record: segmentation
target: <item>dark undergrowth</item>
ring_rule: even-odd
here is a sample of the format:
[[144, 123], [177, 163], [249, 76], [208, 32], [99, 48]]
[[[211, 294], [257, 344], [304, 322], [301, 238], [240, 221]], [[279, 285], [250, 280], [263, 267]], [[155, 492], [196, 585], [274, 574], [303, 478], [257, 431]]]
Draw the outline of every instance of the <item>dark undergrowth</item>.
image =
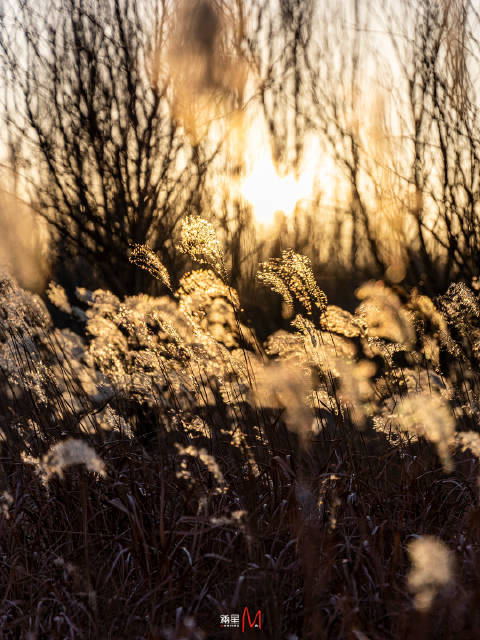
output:
[[[2, 277], [0, 398], [2, 482], [0, 525], [0, 634], [2, 638], [206, 639], [255, 637], [295, 639], [477, 638], [480, 624], [480, 512], [478, 501], [477, 293], [462, 284], [437, 301], [414, 295], [404, 300], [379, 283], [366, 285], [358, 294], [362, 302], [353, 316], [327, 304], [300, 257], [288, 254], [269, 264], [271, 281], [297, 313], [290, 332], [278, 332], [261, 346], [239, 321], [233, 292], [209, 271], [187, 273], [173, 299], [137, 297], [120, 301], [108, 292], [79, 292], [76, 306], [52, 288], [51, 299], [82, 326], [81, 335], [54, 327], [38, 298], [18, 288], [7, 276]], [[252, 615], [261, 610], [261, 629], [240, 626], [246, 606]], [[239, 614], [239, 628], [222, 628], [222, 619]]]

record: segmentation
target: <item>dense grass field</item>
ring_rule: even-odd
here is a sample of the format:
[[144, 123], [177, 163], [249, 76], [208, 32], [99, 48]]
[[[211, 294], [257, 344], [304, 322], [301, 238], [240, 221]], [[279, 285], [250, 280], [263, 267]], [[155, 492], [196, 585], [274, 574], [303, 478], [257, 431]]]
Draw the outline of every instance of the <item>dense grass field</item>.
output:
[[478, 640], [480, 631], [480, 1], [469, 0], [0, 0], [0, 640]]
[[[169, 295], [118, 298], [108, 291], [78, 289], [74, 300], [53, 282], [48, 289], [49, 304], [65, 328], [57, 328], [41, 298], [20, 288], [6, 271], [0, 278], [0, 410], [2, 471], [0, 529], [0, 637], [5, 638], [189, 639], [258, 637], [276, 639], [477, 638], [480, 619], [479, 421], [480, 302], [477, 284], [454, 284], [437, 300], [370, 280], [357, 290], [358, 306], [353, 314], [330, 304], [314, 280], [308, 259], [288, 250], [259, 267], [258, 282], [283, 297], [283, 326], [262, 342], [256, 337], [232, 287], [213, 228], [199, 217], [185, 220], [181, 247], [200, 267], [184, 274], [175, 290], [166, 269], [147, 247], [136, 246], [129, 258], [171, 290]], [[246, 606], [252, 623], [241, 625]], [[254, 626], [253, 617], [260, 610], [260, 629]]]

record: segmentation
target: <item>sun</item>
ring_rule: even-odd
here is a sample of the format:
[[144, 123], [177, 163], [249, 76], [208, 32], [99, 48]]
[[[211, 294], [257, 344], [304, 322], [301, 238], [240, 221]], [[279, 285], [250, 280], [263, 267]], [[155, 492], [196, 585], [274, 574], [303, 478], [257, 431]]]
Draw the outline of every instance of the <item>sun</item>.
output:
[[302, 172], [297, 180], [292, 173], [281, 177], [277, 172], [270, 154], [263, 148], [255, 160], [250, 171], [242, 182], [240, 190], [241, 194], [252, 206], [256, 220], [266, 225], [271, 224], [274, 220], [276, 213], [280, 211], [288, 216], [293, 213], [298, 203], [303, 199], [311, 197], [313, 192], [313, 176], [306, 172]]
[[323, 204], [328, 207], [336, 202], [338, 195], [338, 171], [333, 161], [322, 149], [318, 139], [312, 135], [304, 140], [303, 158], [298, 170], [281, 175], [273, 159], [269, 138], [264, 120], [257, 116], [246, 127], [244, 121], [239, 128], [240, 134], [233, 147], [239, 155], [245, 168], [243, 176], [232, 181], [227, 179], [229, 190], [234, 190], [236, 195], [250, 205], [256, 224], [268, 228], [275, 224], [276, 215], [280, 212], [289, 218], [299, 208], [305, 209], [320, 197]]
[[253, 147], [256, 151], [250, 155], [250, 166], [240, 185], [240, 195], [251, 204], [256, 221], [260, 224], [266, 226], [272, 225], [275, 219], [275, 214], [281, 211], [287, 216], [291, 216], [297, 207], [311, 200], [314, 196], [318, 166], [318, 150], [310, 145], [297, 177], [293, 172], [282, 176], [277, 172], [268, 144], [263, 144]]

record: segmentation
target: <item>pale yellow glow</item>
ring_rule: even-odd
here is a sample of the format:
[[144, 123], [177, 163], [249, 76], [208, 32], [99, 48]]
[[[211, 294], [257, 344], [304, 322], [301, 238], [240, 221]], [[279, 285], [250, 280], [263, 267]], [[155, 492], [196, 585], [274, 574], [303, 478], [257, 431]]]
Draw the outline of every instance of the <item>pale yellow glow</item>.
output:
[[250, 171], [242, 183], [240, 189], [241, 194], [252, 206], [256, 220], [266, 225], [273, 222], [276, 212], [280, 211], [289, 216], [294, 212], [296, 207], [302, 200], [311, 198], [313, 193], [314, 181], [313, 167], [300, 172], [298, 179], [291, 173], [281, 177], [277, 172], [270, 154], [264, 147], [258, 150], [257, 156]]
[[241, 119], [239, 126], [234, 129], [235, 136], [230, 139], [233, 155], [238, 154], [238, 162], [246, 167], [243, 177], [232, 180], [231, 176], [225, 174], [220, 178], [217, 174], [217, 187], [215, 191], [219, 207], [226, 194], [242, 199], [251, 206], [254, 219], [258, 225], [267, 228], [275, 223], [276, 214], [280, 212], [289, 218], [298, 209], [307, 209], [314, 200], [321, 204], [323, 214], [338, 203], [340, 193], [339, 174], [333, 159], [321, 149], [318, 139], [311, 135], [305, 140], [303, 160], [297, 172], [292, 171], [285, 175], [280, 174], [273, 160], [266, 126], [262, 117], [258, 116], [248, 121], [247, 117]]
[[280, 175], [273, 161], [264, 126], [257, 121], [249, 130], [246, 136], [247, 173], [239, 185], [240, 194], [252, 207], [254, 217], [259, 225], [269, 226], [273, 223], [277, 212], [283, 212], [287, 217], [292, 215], [298, 207], [306, 206], [314, 198], [316, 193], [321, 193], [323, 203], [328, 204], [336, 199], [338, 173], [333, 162], [320, 150], [318, 140], [311, 138], [306, 140], [303, 161], [296, 176], [293, 172], [284, 175]]

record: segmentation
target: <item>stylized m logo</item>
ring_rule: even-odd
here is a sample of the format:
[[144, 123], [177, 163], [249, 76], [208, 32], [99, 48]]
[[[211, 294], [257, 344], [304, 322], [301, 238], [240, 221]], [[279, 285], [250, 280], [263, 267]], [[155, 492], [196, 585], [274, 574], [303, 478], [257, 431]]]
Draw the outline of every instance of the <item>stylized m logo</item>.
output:
[[[246, 631], [245, 630], [245, 622], [246, 616], [248, 619], [248, 623], [250, 628], [256, 627], [261, 630], [261, 610], [258, 610], [253, 621], [251, 620], [249, 611], [248, 607], [245, 607], [242, 617], [242, 632]], [[258, 625], [256, 625], [257, 619], [258, 617]]]

